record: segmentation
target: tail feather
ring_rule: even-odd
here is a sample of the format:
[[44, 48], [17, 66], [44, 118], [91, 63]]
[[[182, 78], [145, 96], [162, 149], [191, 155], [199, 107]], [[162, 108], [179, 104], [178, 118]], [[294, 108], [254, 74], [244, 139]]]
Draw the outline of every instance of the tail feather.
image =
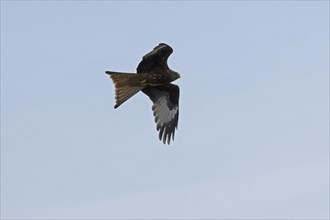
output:
[[127, 73], [118, 72], [106, 71], [106, 72], [111, 78], [115, 86], [115, 95], [116, 103], [114, 107], [115, 108], [117, 108], [127, 100], [145, 87], [140, 84], [141, 79], [142, 76], [137, 74]]

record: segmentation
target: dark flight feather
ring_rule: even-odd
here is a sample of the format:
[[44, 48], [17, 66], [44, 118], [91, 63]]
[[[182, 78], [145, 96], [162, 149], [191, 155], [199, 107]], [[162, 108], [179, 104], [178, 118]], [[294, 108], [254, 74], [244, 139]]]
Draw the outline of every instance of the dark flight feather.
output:
[[159, 139], [164, 141], [162, 142], [170, 144], [171, 136], [173, 141], [174, 139], [175, 129], [177, 129], [179, 113], [179, 86], [172, 84], [165, 84], [167, 85], [155, 86], [148, 86], [141, 91], [150, 97], [153, 103], [152, 109], [154, 114], [156, 125], [157, 123], [157, 129], [159, 132]]
[[173, 50], [171, 47], [163, 43], [162, 43], [157, 46], [150, 52], [144, 56], [142, 60], [139, 64], [137, 68], [137, 73], [142, 73], [144, 72], [164, 70], [170, 69], [169, 68], [167, 64], [168, 57], [172, 54]]

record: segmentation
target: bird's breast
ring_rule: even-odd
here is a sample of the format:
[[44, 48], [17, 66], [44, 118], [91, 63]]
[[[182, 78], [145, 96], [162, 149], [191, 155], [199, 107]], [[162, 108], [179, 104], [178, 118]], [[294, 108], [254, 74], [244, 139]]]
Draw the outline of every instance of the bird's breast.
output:
[[145, 75], [141, 81], [141, 84], [150, 85], [157, 86], [155, 85], [160, 85], [171, 82], [171, 79], [166, 75], [168, 74], [153, 73], [149, 73]]

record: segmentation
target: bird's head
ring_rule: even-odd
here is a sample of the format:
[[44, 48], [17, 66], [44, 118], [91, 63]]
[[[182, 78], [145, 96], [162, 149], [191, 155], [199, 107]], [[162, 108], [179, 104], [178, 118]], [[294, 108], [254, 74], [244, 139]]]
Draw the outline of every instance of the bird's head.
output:
[[174, 71], [173, 70], [171, 76], [172, 74], [172, 79], [173, 81], [181, 77], [179, 73]]

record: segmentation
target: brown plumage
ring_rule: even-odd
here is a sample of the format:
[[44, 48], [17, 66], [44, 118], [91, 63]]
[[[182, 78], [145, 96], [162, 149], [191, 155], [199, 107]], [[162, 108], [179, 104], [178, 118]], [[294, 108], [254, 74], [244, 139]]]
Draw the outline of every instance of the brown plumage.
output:
[[140, 91], [149, 96], [153, 103], [152, 109], [154, 113], [155, 119], [159, 133], [159, 139], [166, 143], [170, 144], [170, 139], [174, 140], [174, 134], [178, 124], [179, 104], [179, 86], [170, 83], [181, 76], [176, 72], [170, 69], [167, 64], [167, 59], [173, 51], [171, 47], [163, 43], [161, 43], [150, 52], [144, 56], [137, 68], [137, 74], [120, 72], [106, 71], [110, 76], [115, 86], [115, 95], [116, 103], [114, 108], [117, 108], [135, 94]]
[[123, 103], [138, 92], [143, 88], [143, 85], [141, 85], [141, 82], [143, 78], [142, 75], [140, 75], [129, 73], [125, 73], [113, 72], [107, 71], [107, 74], [109, 74], [115, 86], [115, 94], [116, 104], [113, 108], [117, 108]]

